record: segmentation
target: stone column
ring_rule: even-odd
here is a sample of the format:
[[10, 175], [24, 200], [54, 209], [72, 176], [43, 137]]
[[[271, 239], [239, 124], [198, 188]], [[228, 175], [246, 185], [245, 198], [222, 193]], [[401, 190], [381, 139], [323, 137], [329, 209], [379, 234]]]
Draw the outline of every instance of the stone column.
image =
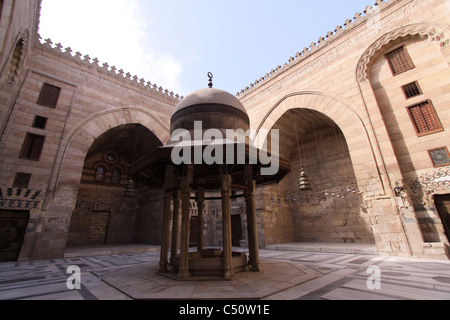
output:
[[245, 184], [249, 189], [244, 190], [244, 195], [246, 203], [247, 224], [248, 234], [249, 261], [250, 270], [254, 272], [260, 272], [259, 263], [260, 265], [259, 256], [259, 249], [256, 218], [255, 198], [256, 182], [253, 178], [253, 170], [251, 166], [247, 165], [244, 170], [245, 180]]
[[170, 232], [170, 215], [171, 197], [170, 193], [165, 191], [164, 196], [164, 205], [163, 228], [162, 240], [161, 249], [160, 260], [160, 264], [159, 273], [168, 273], [168, 256]]
[[205, 198], [205, 188], [203, 187], [199, 187], [197, 192], [197, 196], [198, 200], [197, 199], [198, 205], [198, 250], [199, 252], [203, 250], [203, 241], [204, 243], [203, 234], [204, 219], [203, 210]]
[[164, 187], [164, 200], [163, 225], [161, 247], [160, 262], [160, 266], [159, 271], [162, 273], [168, 273], [168, 254], [170, 239], [170, 216], [171, 196], [169, 190], [173, 186], [174, 178], [174, 166], [167, 166], [165, 170]]
[[254, 192], [256, 183], [257, 182], [253, 181], [253, 187], [249, 190], [245, 190], [244, 195], [246, 203], [247, 224], [248, 232], [249, 257], [250, 270], [254, 272], [260, 272], [259, 263], [259, 249], [257, 233], [256, 213], [255, 204], [255, 197]]
[[173, 193], [173, 212], [172, 231], [172, 235], [171, 254], [171, 258], [173, 258], [177, 255], [178, 251], [178, 240], [179, 218], [180, 198], [180, 194], [178, 190]]
[[190, 195], [191, 191], [190, 186], [192, 171], [192, 166], [185, 166], [183, 170], [185, 171], [181, 180], [182, 219], [181, 232], [180, 258], [178, 278], [183, 279], [187, 279], [190, 277], [189, 270], [189, 249], [190, 227]]
[[223, 272], [223, 277], [226, 279], [231, 279], [233, 275], [232, 256], [232, 241], [231, 218], [231, 193], [232, 177], [229, 175], [222, 175], [222, 207], [223, 229], [223, 255], [224, 259]]

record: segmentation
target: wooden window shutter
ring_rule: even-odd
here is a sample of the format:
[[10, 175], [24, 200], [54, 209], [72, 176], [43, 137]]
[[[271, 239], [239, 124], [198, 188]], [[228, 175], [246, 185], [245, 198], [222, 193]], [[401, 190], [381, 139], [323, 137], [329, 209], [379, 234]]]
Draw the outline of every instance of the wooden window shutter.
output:
[[23, 158], [33, 160], [39, 160], [40, 156], [42, 152], [45, 140], [45, 137], [27, 133], [21, 150], [20, 157]]
[[386, 54], [388, 61], [394, 76], [415, 68], [415, 67], [409, 55], [404, 46], [401, 47], [396, 49]]
[[16, 173], [15, 179], [13, 185], [13, 187], [18, 188], [28, 188], [30, 182], [31, 176], [31, 174], [21, 173]]
[[41, 90], [37, 103], [37, 104], [48, 107], [52, 108], [56, 108], [59, 98], [61, 90], [61, 88], [51, 85], [44, 83]]
[[420, 136], [437, 132], [443, 131], [442, 125], [431, 102], [432, 101], [426, 101], [419, 104], [409, 107], [408, 110], [412, 121], [415, 127], [417, 134]]

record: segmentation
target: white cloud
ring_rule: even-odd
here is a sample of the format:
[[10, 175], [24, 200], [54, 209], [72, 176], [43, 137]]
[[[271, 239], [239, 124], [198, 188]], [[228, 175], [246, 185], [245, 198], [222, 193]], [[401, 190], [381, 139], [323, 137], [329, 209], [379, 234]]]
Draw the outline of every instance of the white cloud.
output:
[[177, 93], [182, 91], [179, 78], [183, 70], [181, 62], [169, 53], [160, 52], [155, 48], [149, 48], [146, 44], [148, 35], [146, 29], [147, 25], [146, 18], [141, 10], [138, 0], [43, 0], [41, 16], [40, 33], [44, 39], [50, 38], [55, 43], [59, 42], [65, 47], [70, 46], [74, 51], [79, 51], [84, 55], [88, 54], [92, 58], [97, 57], [102, 63], [106, 62], [111, 65], [151, 82]]

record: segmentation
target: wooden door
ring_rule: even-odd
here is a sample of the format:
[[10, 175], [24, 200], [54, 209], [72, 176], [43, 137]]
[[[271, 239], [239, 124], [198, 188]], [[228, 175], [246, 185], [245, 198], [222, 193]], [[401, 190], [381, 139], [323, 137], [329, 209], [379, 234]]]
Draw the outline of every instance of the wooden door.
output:
[[88, 240], [89, 244], [106, 244], [107, 240], [107, 236], [110, 216], [110, 212], [104, 211], [106, 212], [93, 212], [90, 225], [89, 232]]
[[450, 194], [448, 195], [436, 195], [435, 197], [435, 201], [436, 207], [438, 211], [445, 229], [446, 235], [450, 242]]
[[14, 211], [0, 210], [0, 262], [18, 261], [21, 248], [25, 235], [29, 220], [30, 214], [28, 211]]

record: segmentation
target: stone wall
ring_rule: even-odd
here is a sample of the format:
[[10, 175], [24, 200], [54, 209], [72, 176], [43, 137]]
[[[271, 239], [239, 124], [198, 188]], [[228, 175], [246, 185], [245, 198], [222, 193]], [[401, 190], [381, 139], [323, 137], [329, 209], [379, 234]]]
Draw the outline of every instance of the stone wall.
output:
[[[123, 199], [123, 188], [91, 185], [81, 185], [78, 200], [74, 211], [72, 215], [68, 237], [67, 246], [76, 246], [106, 244], [120, 244], [133, 243], [136, 235], [137, 215], [137, 202], [132, 200]], [[105, 219], [94, 224], [96, 217]], [[97, 226], [97, 229], [93, 228], [93, 224]], [[103, 232], [105, 235], [98, 234]]]
[[158, 245], [161, 244], [162, 234], [163, 216], [164, 202], [163, 204], [164, 195], [162, 189], [151, 189], [147, 190], [143, 190], [139, 192], [138, 199], [139, 207], [137, 211], [134, 242], [138, 243]]

